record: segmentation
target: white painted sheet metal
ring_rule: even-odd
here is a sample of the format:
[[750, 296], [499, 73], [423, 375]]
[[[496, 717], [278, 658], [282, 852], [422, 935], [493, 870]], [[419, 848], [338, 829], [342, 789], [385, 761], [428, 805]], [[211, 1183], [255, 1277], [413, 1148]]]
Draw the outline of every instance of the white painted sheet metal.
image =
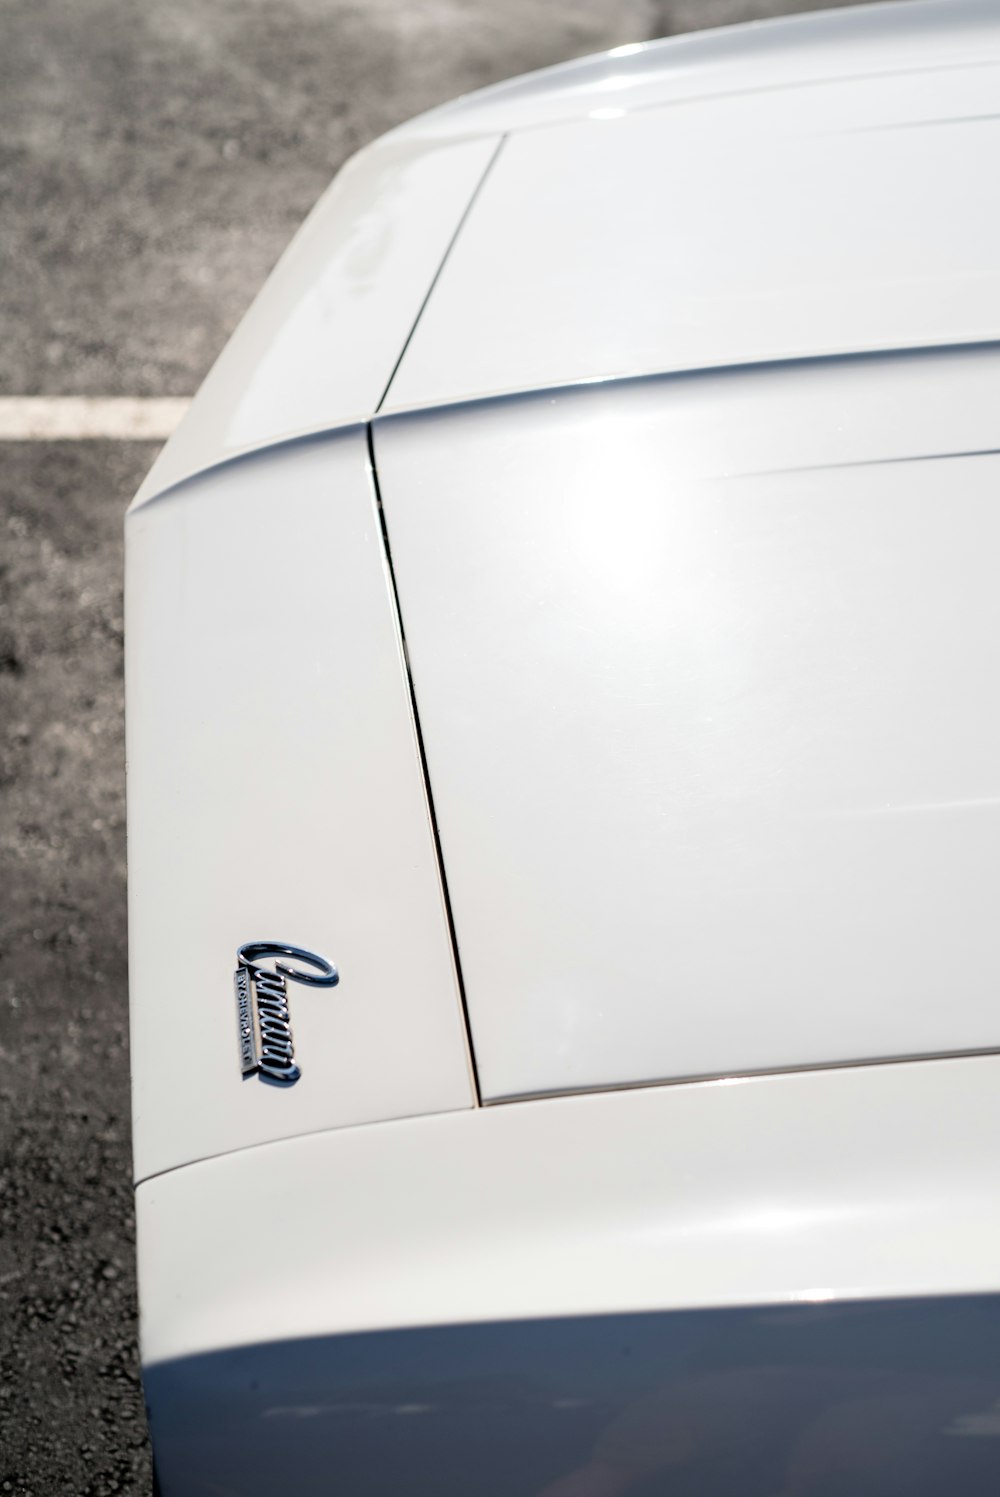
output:
[[1000, 1131], [1000, 1062], [993, 1057], [577, 1097], [322, 1134], [209, 1161], [145, 1182], [136, 1193], [142, 1354], [145, 1366], [220, 1348], [386, 1328], [710, 1306], [997, 1291], [1000, 1197], [989, 1189]]
[[948, 355], [865, 358], [591, 388], [377, 422], [376, 460], [454, 915], [479, 1074], [485, 1099], [1000, 1046], [998, 906], [1000, 899], [1000, 505], [1000, 354], [983, 350]]
[[574, 60], [482, 89], [431, 111], [402, 127], [409, 136], [449, 136], [460, 130], [513, 131], [585, 116], [597, 109], [637, 110], [668, 103], [790, 88], [802, 84], [826, 85], [841, 79], [890, 76], [928, 68], [943, 69], [1000, 60], [1000, 14], [995, 0], [888, 0], [722, 27], [643, 43], [628, 43], [600, 55]]
[[884, 348], [939, 345], [1000, 336], [1000, 204], [992, 188], [1000, 163], [1000, 64], [976, 61], [975, 65], [756, 92], [625, 114], [612, 106], [588, 120], [515, 133], [505, 142], [442, 270], [390, 389], [384, 409], [391, 410], [592, 379]]
[[414, 141], [395, 136], [361, 152], [344, 167], [305, 222], [206, 379], [188, 415], [151, 470], [136, 499], [137, 504], [201, 470], [240, 453], [293, 437], [367, 419], [376, 409], [437, 270], [470, 199], [496, 148], [498, 137], [460, 138], [444, 142]]
[[[464, 1027], [403, 662], [362, 429], [338, 438], [303, 444], [228, 466], [132, 513], [127, 524], [127, 641], [130, 954], [135, 1169], [138, 1179], [207, 1156], [312, 1130], [472, 1106]], [[329, 991], [290, 985], [289, 1000], [301, 1081], [284, 1089], [241, 1077], [233, 978], [237, 945], [250, 940], [276, 940], [308, 947], [338, 963], [341, 985]], [[272, 1210], [256, 1190], [243, 1224]]]

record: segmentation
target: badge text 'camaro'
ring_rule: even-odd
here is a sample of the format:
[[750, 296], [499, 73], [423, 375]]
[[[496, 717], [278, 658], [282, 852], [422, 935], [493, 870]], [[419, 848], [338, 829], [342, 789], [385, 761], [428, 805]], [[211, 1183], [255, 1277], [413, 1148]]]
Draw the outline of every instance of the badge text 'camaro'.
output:
[[[313, 987], [332, 987], [340, 981], [337, 969], [325, 959], [305, 949], [276, 942], [249, 942], [238, 948], [238, 966], [234, 976], [242, 1073], [245, 1077], [256, 1073], [263, 1079], [287, 1084], [298, 1080], [302, 1072], [296, 1063], [288, 1002], [288, 979]], [[278, 959], [288, 957], [314, 970], [306, 971]], [[274, 959], [274, 971], [261, 964]]]

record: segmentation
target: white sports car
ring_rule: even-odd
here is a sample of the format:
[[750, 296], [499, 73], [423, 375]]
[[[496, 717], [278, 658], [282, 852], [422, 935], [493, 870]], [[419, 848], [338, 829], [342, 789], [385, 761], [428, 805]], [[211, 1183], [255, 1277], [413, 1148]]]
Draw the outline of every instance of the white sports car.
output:
[[127, 522], [128, 705], [134, 1114], [143, 1364], [163, 1493], [369, 1497], [722, 1497], [996, 1497], [1000, 1467], [1000, 12], [995, 0], [915, 0], [630, 47], [474, 94], [388, 135], [347, 165], [289, 249], [135, 500]]

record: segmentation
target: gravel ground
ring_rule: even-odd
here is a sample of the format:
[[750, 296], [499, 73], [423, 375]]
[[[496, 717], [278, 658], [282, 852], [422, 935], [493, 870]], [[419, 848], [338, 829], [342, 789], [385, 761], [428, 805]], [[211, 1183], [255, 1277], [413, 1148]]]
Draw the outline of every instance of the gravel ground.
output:
[[[417, 7], [398, 0], [86, 0], [0, 0], [0, 262], [4, 269], [0, 394], [185, 395], [192, 392], [292, 232], [343, 159], [365, 141], [418, 110], [500, 77], [637, 38], [813, 6], [800, 0], [526, 0], [427, 0]], [[92, 443], [0, 445], [0, 1470], [3, 1495], [148, 1493], [151, 1477], [136, 1353], [128, 1107], [122, 720], [121, 515], [156, 451], [150, 446]]]
[[127, 1063], [120, 549], [122, 507], [156, 450], [123, 444], [81, 443], [44, 446], [8, 444], [0, 455], [0, 1011], [0, 1324], [2, 1331], [0, 1398], [0, 1490], [19, 1494], [148, 1492], [149, 1462], [136, 1351]]

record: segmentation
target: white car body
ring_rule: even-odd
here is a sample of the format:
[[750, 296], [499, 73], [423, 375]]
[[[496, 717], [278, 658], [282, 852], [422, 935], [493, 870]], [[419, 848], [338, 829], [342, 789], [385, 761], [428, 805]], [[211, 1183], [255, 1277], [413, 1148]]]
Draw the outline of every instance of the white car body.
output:
[[[559, 1492], [567, 1497], [668, 1490], [806, 1493], [993, 1492], [1000, 1472], [996, 1146], [1000, 1138], [1000, 587], [1000, 207], [1000, 9], [984, 0], [914, 0], [631, 47], [484, 91], [398, 129], [347, 165], [290, 247], [136, 498], [126, 523], [131, 1003], [142, 1354], [163, 1492]], [[335, 960], [337, 988], [288, 993], [301, 1079], [279, 1088], [240, 1073], [231, 979], [238, 946], [275, 937]]]

